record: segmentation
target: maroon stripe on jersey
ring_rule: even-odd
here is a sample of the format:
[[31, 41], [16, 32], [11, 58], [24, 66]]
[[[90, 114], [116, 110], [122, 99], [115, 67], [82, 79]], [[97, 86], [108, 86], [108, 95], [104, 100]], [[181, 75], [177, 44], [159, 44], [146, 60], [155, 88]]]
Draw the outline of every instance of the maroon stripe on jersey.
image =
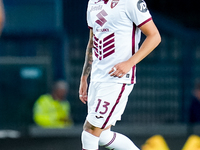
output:
[[126, 84], [123, 84], [121, 91], [117, 99], [115, 104], [111, 110], [111, 111], [103, 125], [101, 129], [104, 129], [105, 128], [107, 124], [115, 109], [120, 100], [125, 89]]
[[135, 74], [136, 65], [132, 67], [132, 73], [131, 84], [134, 84]]
[[98, 54], [98, 49], [95, 47], [93, 47], [96, 51]]
[[114, 38], [112, 39], [107, 42], [103, 44], [103, 47], [105, 47], [110, 44], [113, 43], [114, 43]]
[[113, 143], [116, 138], [116, 134], [115, 131], [113, 137], [110, 142], [105, 145], [102, 146], [107, 147]]
[[103, 58], [105, 58], [114, 53], [115, 51], [115, 49], [112, 50], [107, 53], [103, 55]]
[[96, 47], [92, 47], [95, 49], [94, 52], [95, 55], [98, 59], [98, 49]]
[[107, 52], [109, 50], [113, 49], [115, 47], [114, 42], [113, 44], [104, 49], [103, 48], [103, 53]]
[[98, 47], [98, 43], [95, 41], [93, 41], [94, 46]]
[[98, 42], [99, 39], [94, 35], [94, 40], [96, 40]]
[[137, 26], [140, 27], [151, 20], [153, 19], [151, 18], [148, 19], [142, 23]]
[[113, 33], [109, 35], [103, 39], [103, 43], [104, 42], [113, 37], [114, 37], [114, 33]]
[[[135, 38], [136, 26], [137, 25], [133, 24], [133, 28], [132, 37], [132, 55], [136, 54], [135, 53]], [[131, 84], [135, 83], [134, 82], [135, 74], [135, 67], [137, 66], [133, 66], [132, 69], [132, 71]]]
[[98, 58], [98, 55], [96, 51], [94, 51], [95, 56]]

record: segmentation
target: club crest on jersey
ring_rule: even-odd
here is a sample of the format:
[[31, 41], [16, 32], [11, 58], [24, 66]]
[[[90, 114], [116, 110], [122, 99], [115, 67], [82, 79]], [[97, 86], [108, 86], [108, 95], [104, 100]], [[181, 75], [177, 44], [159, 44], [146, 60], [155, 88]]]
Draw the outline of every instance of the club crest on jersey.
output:
[[145, 13], [143, 12], [147, 12], [148, 9], [146, 4], [144, 0], [139, 0], [137, 4], [137, 7], [139, 11]]
[[112, 0], [111, 4], [111, 8], [113, 8], [118, 4], [119, 0]]

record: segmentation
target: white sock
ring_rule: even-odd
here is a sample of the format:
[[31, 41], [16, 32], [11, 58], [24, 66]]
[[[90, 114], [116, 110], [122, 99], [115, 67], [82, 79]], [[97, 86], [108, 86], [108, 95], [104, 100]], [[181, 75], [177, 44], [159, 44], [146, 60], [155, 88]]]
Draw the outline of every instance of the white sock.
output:
[[83, 150], [98, 150], [98, 147], [99, 137], [97, 137], [89, 133], [90, 132], [83, 131], [82, 134], [81, 138], [82, 144], [82, 146]]
[[100, 146], [104, 146], [109, 149], [118, 150], [139, 150], [139, 148], [135, 146], [135, 144], [127, 137], [121, 134], [114, 132], [110, 131], [110, 129], [103, 131], [100, 136], [99, 143]]

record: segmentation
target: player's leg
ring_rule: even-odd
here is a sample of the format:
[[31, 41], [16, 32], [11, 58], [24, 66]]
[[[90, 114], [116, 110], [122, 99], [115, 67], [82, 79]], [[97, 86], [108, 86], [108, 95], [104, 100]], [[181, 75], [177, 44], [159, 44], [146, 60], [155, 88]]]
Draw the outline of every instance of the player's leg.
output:
[[[81, 138], [82, 142], [82, 146], [83, 150], [98, 150], [99, 137], [101, 133], [104, 129], [101, 129], [92, 125], [87, 121], [86, 121], [83, 128], [85, 130], [83, 130]], [[110, 128], [110, 126], [106, 128], [106, 129]]]
[[[99, 145], [103, 145], [108, 148], [110, 149], [119, 150], [139, 150], [131, 140], [127, 137], [119, 133], [113, 132], [109, 130], [105, 130], [101, 133], [99, 141]], [[123, 85], [122, 91], [120, 93], [118, 98], [117, 99], [119, 100], [117, 105], [116, 105], [115, 109], [110, 119], [112, 120], [112, 116], [116, 119], [117, 118], [118, 118], [117, 121], [120, 117], [121, 119], [121, 115], [125, 109], [127, 101], [128, 101], [128, 97], [133, 88], [133, 85]]]
[[127, 137], [119, 133], [114, 132], [110, 131], [110, 129], [103, 131], [100, 136], [99, 141], [99, 145], [102, 146], [103, 146], [109, 149], [120, 150], [139, 150], [138, 147], [136, 147], [134, 143]]
[[[128, 97], [133, 87], [133, 85], [120, 84], [112, 83], [94, 83], [96, 84], [91, 83], [90, 86], [88, 94], [88, 111], [87, 120], [84, 126], [84, 130], [82, 134], [82, 141], [83, 149], [90, 150], [94, 150], [98, 149], [99, 136], [103, 130], [111, 125], [114, 125], [117, 120], [120, 120], [121, 116], [122, 115], [126, 105]], [[121, 135], [117, 136], [121, 138]]]
[[[98, 150], [98, 147], [99, 137], [101, 133], [101, 129], [96, 127], [95, 125], [90, 124], [87, 120], [86, 118], [86, 120], [83, 127], [83, 131], [81, 136], [82, 146], [83, 150]], [[87, 102], [88, 108], [88, 116], [92, 111], [93, 113], [93, 109], [92, 108], [94, 107], [96, 98], [97, 91], [96, 87], [99, 85], [94, 84], [96, 83], [91, 82], [89, 87], [88, 96], [88, 104]]]
[[84, 130], [83, 131], [81, 137], [82, 145], [82, 149], [85, 150], [98, 150], [98, 147], [99, 137], [95, 136], [92, 134]]

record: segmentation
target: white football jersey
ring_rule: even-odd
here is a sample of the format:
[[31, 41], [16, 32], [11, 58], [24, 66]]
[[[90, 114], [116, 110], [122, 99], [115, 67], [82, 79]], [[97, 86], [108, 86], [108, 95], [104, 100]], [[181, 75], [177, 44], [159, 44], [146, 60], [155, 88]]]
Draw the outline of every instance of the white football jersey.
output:
[[87, 20], [89, 28], [93, 29], [94, 36], [93, 39], [94, 43], [93, 44], [93, 59], [91, 75], [91, 81], [100, 82], [114, 82], [132, 84], [136, 82], [136, 65], [125, 75], [121, 78], [115, 77], [111, 77], [108, 73], [115, 65], [121, 62], [128, 60], [138, 49], [138, 45], [140, 41], [141, 33], [140, 29], [138, 28], [147, 22], [151, 20], [151, 16], [144, 1], [145, 0], [108, 0], [106, 3], [106, 0], [89, 0], [88, 4], [87, 13]]

